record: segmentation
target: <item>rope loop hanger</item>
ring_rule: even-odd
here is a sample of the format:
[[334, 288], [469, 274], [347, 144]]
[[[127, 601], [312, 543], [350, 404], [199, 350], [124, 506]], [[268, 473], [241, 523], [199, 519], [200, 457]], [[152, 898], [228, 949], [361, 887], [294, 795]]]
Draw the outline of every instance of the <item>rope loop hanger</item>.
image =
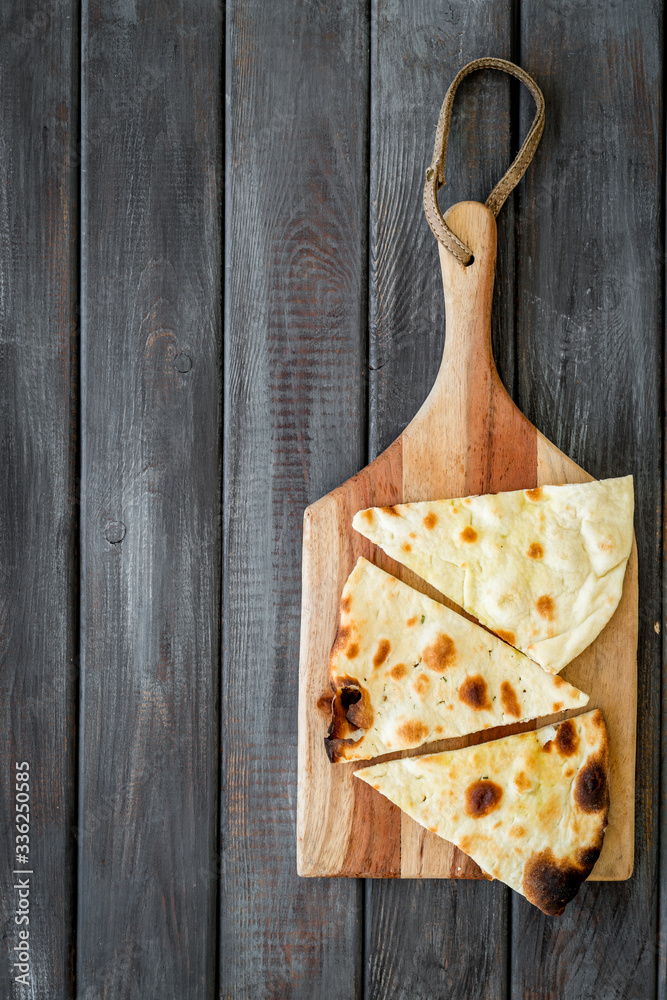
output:
[[527, 170], [543, 133], [545, 118], [545, 106], [542, 92], [534, 80], [522, 69], [509, 61], [492, 57], [483, 57], [469, 63], [460, 70], [448, 88], [439, 116], [432, 163], [426, 172], [426, 182], [424, 190], [424, 208], [429, 225], [434, 235], [453, 255], [464, 266], [470, 264], [473, 258], [472, 252], [453, 232], [446, 224], [439, 207], [437, 193], [445, 181], [444, 174], [454, 98], [461, 81], [472, 72], [485, 69], [496, 69], [514, 76], [526, 86], [535, 100], [537, 110], [530, 129], [515, 159], [505, 174], [493, 189], [486, 202], [486, 206], [497, 216], [507, 197]]

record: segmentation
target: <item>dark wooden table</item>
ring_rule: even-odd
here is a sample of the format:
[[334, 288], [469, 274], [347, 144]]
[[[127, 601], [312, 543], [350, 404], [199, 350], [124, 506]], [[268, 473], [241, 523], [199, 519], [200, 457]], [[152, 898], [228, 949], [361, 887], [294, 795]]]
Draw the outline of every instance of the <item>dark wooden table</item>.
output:
[[[478, 998], [665, 998], [665, 850], [661, 845], [661, 594], [663, 450], [664, 136], [662, 6], [648, 0], [236, 0], [223, 7], [209, 0], [4, 0], [0, 5], [0, 498], [1, 998], [105, 1000], [236, 998], [471, 1000]], [[443, 92], [462, 64], [486, 53], [514, 59], [536, 77], [547, 99], [547, 129], [528, 174], [500, 215], [494, 346], [501, 377], [525, 414], [560, 448], [598, 477], [635, 474], [640, 572], [639, 727], [635, 874], [629, 882], [586, 885], [561, 919], [546, 917], [497, 882], [299, 880], [294, 869], [301, 520], [304, 507], [355, 472], [402, 431], [431, 386], [443, 350], [444, 320], [437, 250], [421, 209], [421, 190]], [[456, 107], [443, 207], [464, 198], [484, 199], [508, 163], [533, 114], [529, 96], [490, 72], [464, 81]], [[31, 765], [29, 986], [11, 982], [16, 944], [15, 764]]]

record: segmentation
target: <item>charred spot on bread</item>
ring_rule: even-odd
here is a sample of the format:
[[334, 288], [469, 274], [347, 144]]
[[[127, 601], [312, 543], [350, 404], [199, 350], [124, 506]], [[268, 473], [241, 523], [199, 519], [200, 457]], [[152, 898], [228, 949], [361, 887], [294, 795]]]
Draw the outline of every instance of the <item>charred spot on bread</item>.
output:
[[356, 686], [343, 686], [340, 690], [340, 696], [341, 704], [346, 713], [349, 708], [360, 700], [362, 696], [362, 691]]
[[340, 603], [341, 611], [346, 613], [350, 611], [351, 605], [351, 595], [347, 595], [342, 598]]
[[381, 639], [379, 643], [376, 651], [373, 657], [373, 661], [374, 667], [378, 668], [384, 663], [388, 656], [391, 649], [391, 645], [388, 639]]
[[561, 915], [567, 905], [576, 895], [582, 883], [590, 873], [592, 866], [580, 865], [568, 859], [556, 859], [550, 847], [528, 857], [524, 867], [522, 883], [524, 893], [527, 899], [547, 915]]
[[590, 759], [580, 771], [576, 779], [574, 796], [577, 804], [583, 811], [588, 813], [599, 812], [608, 809], [609, 791], [608, 793], [607, 763], [602, 755], [598, 754]]
[[462, 531], [460, 535], [462, 541], [470, 544], [475, 542], [478, 538], [478, 534], [476, 530], [471, 526], [466, 526]]
[[539, 502], [543, 496], [543, 492], [541, 487], [537, 487], [535, 488], [526, 490], [525, 493], [526, 498], [533, 502]]
[[572, 720], [567, 720], [559, 725], [556, 736], [554, 740], [556, 747], [563, 756], [571, 756], [576, 753], [579, 745], [579, 738], [575, 724]]
[[349, 626], [341, 626], [339, 623], [334, 641], [332, 646], [331, 653], [332, 656], [344, 647], [351, 634], [351, 630]]
[[540, 616], [548, 620], [553, 620], [555, 608], [553, 599], [548, 595], [541, 595], [536, 602], [536, 608]]
[[347, 756], [344, 749], [349, 746], [354, 746], [356, 741], [351, 736], [356, 727], [348, 721], [347, 714], [350, 706], [362, 697], [362, 693], [357, 684], [356, 679], [348, 676], [334, 677], [330, 681], [334, 694], [331, 704], [331, 720], [325, 742], [325, 746], [329, 760], [333, 763], [340, 760], [345, 760]]
[[358, 679], [348, 675], [334, 676], [330, 681], [334, 694], [331, 704], [331, 721], [325, 743], [329, 759], [333, 762], [346, 759], [345, 747], [358, 745], [358, 739], [352, 737], [358, 729], [367, 730], [372, 726], [374, 715], [369, 692], [359, 683]]
[[328, 758], [331, 763], [335, 763], [347, 759], [343, 749], [348, 746], [353, 746], [356, 742], [352, 739], [344, 739], [335, 737], [329, 734], [324, 738], [325, 748]]
[[601, 841], [599, 844], [577, 850], [577, 861], [579, 865], [590, 873], [598, 859], [601, 852]]
[[532, 786], [532, 782], [524, 772], [520, 770], [514, 778], [514, 782], [515, 786], [519, 792], [527, 792]]
[[465, 808], [468, 815], [478, 819], [488, 815], [498, 807], [501, 801], [503, 793], [502, 788], [493, 781], [486, 779], [481, 779], [468, 786], [465, 792]]
[[470, 856], [475, 852], [475, 849], [480, 847], [484, 843], [488, 843], [488, 838], [478, 833], [475, 833], [471, 835], [465, 835], [460, 838], [457, 846], [464, 852]]
[[409, 553], [412, 551], [412, 547], [410, 543], [408, 542], [404, 542], [401, 546], [402, 551]]
[[504, 641], [511, 645], [515, 645], [516, 641], [515, 635], [513, 631], [511, 631], [500, 629], [496, 629], [495, 634]]
[[429, 731], [427, 726], [419, 720], [413, 719], [409, 719], [402, 723], [397, 729], [396, 734], [399, 741], [404, 745], [419, 745], [428, 737]]
[[433, 512], [429, 512], [423, 519], [423, 523], [427, 530], [432, 530], [436, 525], [438, 520], [437, 515]]
[[359, 652], [359, 647], [357, 643], [352, 643], [347, 647], [346, 654], [347, 659], [355, 659]]
[[428, 676], [424, 673], [420, 673], [413, 685], [416, 692], [422, 697], [428, 690], [430, 683]]
[[456, 647], [452, 638], [444, 633], [439, 633], [431, 644], [427, 646], [423, 649], [422, 656], [423, 661], [429, 669], [436, 671], [442, 671], [453, 665], [456, 659]]
[[347, 711], [347, 718], [350, 723], [360, 729], [366, 730], [370, 729], [373, 723], [374, 715], [370, 699], [367, 692], [363, 691], [360, 695], [349, 707]]
[[552, 794], [542, 786], [541, 790], [544, 796], [543, 805], [537, 809], [537, 819], [539, 824], [542, 829], [556, 829], [559, 821], [563, 816], [562, 802], [557, 794]]
[[400, 680], [406, 675], [407, 671], [407, 666], [403, 663], [398, 663], [393, 666], [390, 672], [391, 677], [395, 680]]
[[397, 517], [401, 517], [400, 513], [396, 510], [395, 506], [383, 506], [381, 509], [384, 513], [390, 516]]
[[372, 508], [361, 511], [361, 515], [367, 522], [372, 523], [374, 519], [374, 513]]
[[331, 733], [336, 736], [348, 735], [349, 729], [348, 722], [353, 728], [366, 730], [372, 726], [374, 716], [369, 692], [354, 678], [345, 676], [336, 678], [336, 691], [332, 707], [333, 719]]
[[488, 690], [486, 681], [480, 674], [467, 676], [458, 689], [458, 698], [474, 710], [488, 710], [492, 708], [491, 704], [488, 697]]
[[521, 710], [515, 690], [508, 681], [503, 681], [501, 685], [501, 703], [506, 714], [514, 716], [516, 718], [520, 718], [521, 714]]
[[527, 553], [530, 558], [535, 560], [542, 559], [544, 555], [544, 551], [542, 545], [537, 542], [532, 542], [528, 549]]

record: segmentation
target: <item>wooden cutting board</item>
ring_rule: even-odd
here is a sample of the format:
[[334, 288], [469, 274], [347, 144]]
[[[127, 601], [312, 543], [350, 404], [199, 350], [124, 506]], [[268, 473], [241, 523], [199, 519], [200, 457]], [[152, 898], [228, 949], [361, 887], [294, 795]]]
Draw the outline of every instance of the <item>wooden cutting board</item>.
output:
[[[372, 762], [330, 764], [323, 743], [330, 722], [331, 692], [328, 674], [329, 653], [336, 631], [341, 590], [358, 557], [363, 555], [405, 582], [453, 607], [447, 600], [352, 529], [353, 514], [368, 507], [585, 481], [592, 478], [547, 440], [519, 411], [502, 385], [491, 354], [491, 314], [497, 238], [495, 218], [489, 209], [477, 202], [462, 202], [452, 207], [445, 216], [448, 226], [473, 250], [474, 262], [465, 268], [443, 246], [439, 246], [446, 306], [446, 339], [443, 359], [435, 384], [419, 412], [396, 441], [364, 470], [305, 510], [299, 699], [297, 863], [300, 876], [482, 878], [475, 863], [452, 845], [422, 828], [369, 786], [353, 778], [353, 771]], [[610, 815], [603, 848], [591, 880], [624, 880], [632, 874], [634, 855], [634, 795], [637, 673], [637, 549], [633, 543], [620, 604], [612, 620], [593, 643], [561, 675], [590, 695], [589, 709], [601, 707], [607, 723], [610, 747]], [[538, 726], [532, 722], [429, 745], [408, 754], [455, 748]], [[578, 712], [550, 717], [539, 725]]]

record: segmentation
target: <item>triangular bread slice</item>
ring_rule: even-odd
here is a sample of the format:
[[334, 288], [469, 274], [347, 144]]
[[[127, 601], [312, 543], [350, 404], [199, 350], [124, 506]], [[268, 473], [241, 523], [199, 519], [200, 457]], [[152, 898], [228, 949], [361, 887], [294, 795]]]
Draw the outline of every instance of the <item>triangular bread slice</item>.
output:
[[342, 594], [339, 624], [330, 659], [330, 680], [333, 691], [332, 724], [325, 742], [331, 762], [365, 759], [390, 752], [419, 746], [425, 742], [452, 737], [584, 706], [589, 697], [558, 676], [549, 675], [530, 659], [473, 622], [394, 578], [361, 557], [346, 583]]
[[632, 545], [634, 502], [632, 476], [580, 484], [551, 486], [511, 492], [366, 509], [355, 514], [352, 526], [394, 558], [411, 569], [509, 643], [518, 648], [550, 672], [558, 672], [593, 641], [612, 616], [620, 599], [626, 566]]
[[456, 845], [476, 861], [485, 873], [506, 883], [547, 914], [559, 916], [590, 873], [601, 851], [608, 814], [608, 783], [609, 761], [606, 727], [601, 711], [596, 710], [553, 726], [453, 751], [390, 761], [358, 770], [355, 775], [375, 788], [423, 826]]

